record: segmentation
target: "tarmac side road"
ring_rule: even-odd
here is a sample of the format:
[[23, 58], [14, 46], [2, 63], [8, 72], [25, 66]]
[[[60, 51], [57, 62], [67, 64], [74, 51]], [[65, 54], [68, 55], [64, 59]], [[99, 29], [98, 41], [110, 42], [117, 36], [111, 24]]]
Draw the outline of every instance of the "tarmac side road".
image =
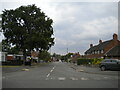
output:
[[96, 74], [107, 75], [111, 75], [116, 76], [114, 75], [118, 76], [119, 75], [119, 71], [108, 70], [106, 71], [101, 71], [99, 67], [90, 66], [78, 65], [73, 64], [69, 63], [68, 64], [69, 66], [79, 72], [89, 73], [92, 74]]

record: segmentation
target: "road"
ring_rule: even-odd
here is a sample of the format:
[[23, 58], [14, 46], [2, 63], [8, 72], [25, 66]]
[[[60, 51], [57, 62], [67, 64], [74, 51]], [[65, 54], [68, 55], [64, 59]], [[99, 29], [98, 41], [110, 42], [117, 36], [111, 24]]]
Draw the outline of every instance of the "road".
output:
[[27, 71], [23, 71], [7, 73], [3, 73], [2, 82], [3, 89], [4, 88], [118, 88], [118, 76], [108, 75], [90, 74], [91, 73], [78, 72], [76, 71], [72, 68], [66, 63], [58, 62], [54, 62], [52, 63], [47, 64], [40, 66], [36, 66], [35, 68], [31, 68]]

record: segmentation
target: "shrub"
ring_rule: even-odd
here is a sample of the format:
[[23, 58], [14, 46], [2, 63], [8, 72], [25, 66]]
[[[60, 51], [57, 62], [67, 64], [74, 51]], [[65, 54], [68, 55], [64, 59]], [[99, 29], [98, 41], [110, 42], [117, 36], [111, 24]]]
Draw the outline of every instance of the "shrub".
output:
[[23, 63], [23, 61], [19, 60], [14, 60], [10, 61], [4, 61], [3, 60], [2, 65], [22, 65]]
[[94, 64], [98, 64], [104, 59], [79, 59], [81, 58], [77, 59], [77, 65], [81, 65]]

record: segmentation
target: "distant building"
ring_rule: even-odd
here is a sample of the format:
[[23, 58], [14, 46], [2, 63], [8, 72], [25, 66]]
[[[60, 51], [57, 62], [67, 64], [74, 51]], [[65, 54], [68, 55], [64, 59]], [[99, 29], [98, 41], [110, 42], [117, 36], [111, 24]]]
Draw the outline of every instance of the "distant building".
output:
[[88, 58], [115, 58], [120, 59], [120, 40], [119, 42], [117, 34], [114, 33], [113, 35], [113, 39], [111, 40], [106, 41], [102, 42], [102, 40], [99, 40], [99, 44], [94, 46], [92, 45], [94, 44], [90, 44], [90, 48], [86, 51], [85, 52], [85, 56], [83, 57]]
[[32, 54], [31, 55], [32, 59], [34, 59], [38, 60], [38, 58], [39, 52], [35, 51], [34, 51], [30, 53]]
[[17, 60], [23, 60], [23, 55], [17, 54], [7, 54], [6, 57], [7, 62], [8, 61]]
[[80, 56], [79, 51], [78, 53], [74, 53], [71, 57], [71, 61], [74, 63], [76, 63], [78, 58], [80, 58]]

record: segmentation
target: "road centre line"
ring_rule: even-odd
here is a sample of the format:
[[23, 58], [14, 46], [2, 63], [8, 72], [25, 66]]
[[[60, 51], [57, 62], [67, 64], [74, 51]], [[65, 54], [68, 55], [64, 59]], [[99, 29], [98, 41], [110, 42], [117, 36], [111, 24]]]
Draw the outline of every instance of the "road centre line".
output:
[[54, 71], [55, 67], [55, 65], [53, 68]]
[[47, 76], [48, 78], [50, 76], [50, 72]]
[[52, 70], [49, 72], [53, 72], [53, 68]]
[[46, 76], [47, 78], [51, 75], [49, 74], [52, 73], [55, 68], [55, 65], [50, 71], [50, 73]]
[[53, 72], [54, 68], [55, 70], [55, 65], [51, 70], [50, 72]]

